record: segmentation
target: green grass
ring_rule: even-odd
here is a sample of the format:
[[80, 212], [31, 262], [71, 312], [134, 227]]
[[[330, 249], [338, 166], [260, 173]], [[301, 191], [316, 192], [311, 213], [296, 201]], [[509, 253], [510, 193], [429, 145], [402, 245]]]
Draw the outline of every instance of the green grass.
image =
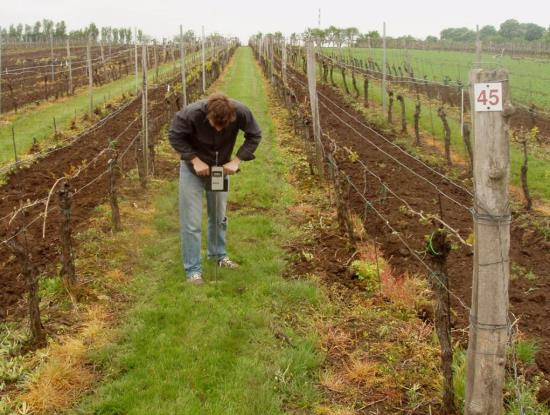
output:
[[[35, 109], [28, 105], [19, 115], [3, 115], [9, 122], [0, 123], [0, 165], [14, 162], [14, 156], [12, 140], [12, 125], [15, 131], [17, 151], [19, 155], [26, 154], [32, 145], [34, 137], [39, 142], [53, 135], [54, 131], [53, 120], [55, 116], [58, 131], [63, 131], [69, 127], [76, 114], [81, 115], [89, 111], [89, 97], [87, 88], [80, 88], [74, 96], [63, 99], [57, 102], [44, 103]], [[104, 100], [122, 95], [124, 93], [135, 92], [135, 74], [133, 74], [93, 89], [93, 99], [94, 105], [103, 104]], [[159, 66], [159, 78], [171, 72], [173, 68], [173, 62]], [[154, 68], [148, 72], [150, 82], [154, 81]]]
[[[528, 182], [531, 195], [550, 202], [550, 161], [530, 154], [528, 165]], [[421, 132], [427, 132], [434, 138], [443, 141], [444, 133], [442, 122], [437, 113], [438, 106], [423, 98], [420, 125]], [[447, 119], [451, 130], [451, 152], [457, 153], [466, 159], [466, 153], [460, 132], [459, 114], [448, 109]], [[521, 150], [518, 146], [512, 144], [510, 157], [511, 163], [511, 182], [516, 186], [521, 186], [520, 176], [523, 157]], [[415, 100], [412, 92], [395, 90], [395, 96], [400, 91], [404, 97], [407, 123], [412, 135], [414, 122]], [[371, 79], [369, 83], [369, 102], [373, 102], [381, 109], [381, 84]], [[395, 98], [393, 106], [393, 124], [399, 132], [401, 123], [401, 109], [400, 104]], [[334, 82], [343, 90], [343, 81], [340, 71], [335, 69], [333, 73]], [[361, 96], [358, 100], [363, 101], [363, 79], [359, 75], [356, 79]], [[346, 79], [349, 90], [353, 93], [351, 77], [348, 70], [346, 74]], [[383, 118], [387, 118], [387, 114]]]
[[[489, 54], [482, 54], [482, 64], [487, 68], [504, 67], [510, 72], [510, 88], [512, 100], [527, 105], [533, 103], [550, 111], [550, 65], [547, 61], [525, 58], [515, 59], [507, 55], [501, 57]], [[417, 78], [422, 78], [426, 75], [428, 79], [443, 82], [446, 76], [454, 82], [459, 80], [467, 85], [469, 77], [469, 72], [475, 60], [475, 53], [465, 52], [404, 49], [387, 49], [387, 61], [389, 65], [402, 66], [407, 61], [411, 64]], [[351, 48], [352, 56], [366, 60], [369, 56], [378, 63], [381, 68], [383, 50], [379, 48]], [[344, 49], [342, 54], [349, 55], [349, 49]], [[333, 48], [326, 48], [327, 52]]]
[[[274, 128], [268, 113], [268, 105], [260, 74], [249, 48], [239, 48], [221, 89], [250, 107], [262, 128], [264, 136], [255, 161], [245, 163], [231, 184], [230, 199], [246, 208], [230, 212], [228, 238], [230, 255], [242, 264], [239, 270], [221, 270], [219, 283], [197, 287], [186, 284], [180, 264], [176, 180], [164, 185], [155, 200], [156, 213], [152, 219], [157, 234], [142, 244], [139, 267], [131, 288], [138, 300], [124, 320], [121, 340], [97, 354], [94, 360], [111, 374], [94, 394], [86, 398], [75, 414], [240, 414], [283, 414], [290, 408], [304, 408], [308, 414], [319, 397], [311, 377], [321, 362], [317, 336], [306, 309], [323, 304], [318, 288], [310, 282], [285, 280], [280, 276], [285, 265], [282, 244], [297, 231], [290, 228], [284, 210], [293, 199], [292, 190], [284, 179], [286, 164], [275, 142]], [[292, 347], [276, 337], [277, 330], [291, 338]], [[207, 265], [204, 279], [213, 281], [213, 268]], [[291, 317], [298, 324], [288, 325], [284, 317]], [[268, 210], [256, 211], [257, 206]]]

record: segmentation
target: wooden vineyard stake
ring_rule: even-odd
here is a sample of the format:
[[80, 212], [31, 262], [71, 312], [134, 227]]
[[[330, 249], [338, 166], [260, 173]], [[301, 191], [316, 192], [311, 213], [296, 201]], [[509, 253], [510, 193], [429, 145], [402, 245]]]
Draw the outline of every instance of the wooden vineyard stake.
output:
[[206, 75], [205, 54], [205, 35], [204, 26], [202, 26], [201, 48], [201, 56], [202, 76], [202, 94], [206, 93]]
[[139, 180], [141, 185], [142, 189], [147, 189], [147, 179], [145, 173], [144, 161], [143, 146], [143, 131], [139, 132], [136, 140], [135, 149], [135, 157]]
[[282, 77], [283, 83], [285, 87], [288, 85], [287, 70], [287, 53], [286, 40], [287, 39], [283, 38], [282, 43]]
[[185, 51], [185, 47], [183, 37], [183, 29], [181, 24], [180, 26], [180, 58], [182, 89], [182, 109], [187, 106], [187, 84], [186, 73], [185, 58], [186, 56]]
[[60, 238], [61, 248], [61, 259], [62, 265], [61, 272], [65, 286], [70, 295], [74, 295], [76, 286], [76, 274], [75, 270], [72, 243], [71, 216], [71, 204], [72, 196], [69, 183], [65, 178], [60, 184], [60, 188], [58, 192], [59, 207], [61, 214]]
[[71, 95], [74, 93], [73, 81], [72, 68], [72, 63], [70, 47], [70, 42], [68, 38], [66, 42], [67, 56], [68, 76], [68, 94]]
[[2, 111], [2, 40], [2, 30], [0, 26], [0, 115]]
[[19, 241], [17, 236], [7, 242], [8, 246], [14, 254], [19, 265], [27, 286], [28, 300], [29, 325], [31, 336], [31, 342], [38, 346], [42, 346], [46, 344], [46, 335], [41, 320], [40, 309], [39, 305], [40, 301], [39, 294], [38, 273], [31, 260], [26, 241], [26, 235], [24, 231], [23, 233], [25, 240], [24, 244]]
[[269, 57], [270, 63], [269, 67], [270, 79], [272, 85], [274, 82], [274, 40], [272, 35], [270, 35], [269, 40]]
[[[503, 391], [505, 378], [506, 348], [509, 336], [508, 308], [509, 304], [508, 293], [510, 269], [509, 259], [511, 214], [508, 190], [510, 173], [508, 121], [512, 111], [510, 104], [507, 71], [502, 69], [492, 70], [475, 69], [470, 72], [470, 95], [473, 121], [474, 141], [474, 232], [475, 238], [472, 295], [467, 363], [467, 379], [465, 413], [469, 415], [503, 414]], [[481, 93], [476, 97], [478, 88], [486, 91], [485, 96]], [[501, 105], [500, 109], [493, 107], [492, 103]]]
[[143, 171], [145, 178], [149, 173], [149, 165], [148, 156], [149, 138], [148, 115], [148, 99], [147, 58], [147, 48], [145, 44], [143, 44], [142, 49], [142, 132], [143, 138], [142, 145], [143, 163], [144, 171]]
[[134, 63], [135, 69], [135, 78], [136, 94], [140, 93], [139, 92], [139, 82], [138, 61], [138, 50], [137, 35], [137, 31], [135, 27], [134, 30], [135, 36], [134, 47], [134, 55], [135, 59]]
[[51, 58], [51, 75], [52, 85], [55, 80], [54, 52], [53, 45], [53, 35], [54, 34], [50, 33], [50, 40]]
[[118, 155], [115, 151], [113, 158], [109, 160], [108, 165], [110, 182], [109, 183], [109, 198], [111, 209], [112, 224], [112, 228], [114, 232], [118, 232], [122, 230], [121, 220], [119, 207], [118, 203], [117, 182], [119, 172], [118, 161]]
[[451, 332], [451, 311], [449, 282], [447, 272], [447, 258], [451, 250], [451, 245], [448, 241], [445, 229], [438, 229], [430, 237], [427, 250], [431, 257], [434, 269], [430, 276], [429, 280], [433, 291], [435, 295], [435, 303], [434, 310], [436, 330], [440, 345], [441, 351], [442, 368], [444, 381], [443, 406], [441, 414], [446, 415], [452, 415], [456, 413], [454, 398], [453, 377], [452, 365], [453, 359]]
[[381, 93], [382, 99], [382, 110], [383, 114], [386, 113], [386, 70], [387, 72], [386, 64], [387, 60], [386, 53], [386, 24], [384, 21], [383, 26], [383, 50], [382, 73]]
[[101, 61], [102, 65], [105, 65], [105, 58], [104, 54], [103, 41], [100, 41], [99, 43], [100, 49], [100, 53]]
[[158, 81], [159, 70], [158, 63], [157, 48], [156, 39], [153, 44], [153, 51], [154, 63], [155, 83], [158, 83]]
[[324, 175], [324, 166], [323, 168], [324, 151], [321, 139], [321, 133], [318, 98], [316, 86], [316, 71], [315, 54], [312, 41], [307, 41], [307, 73], [309, 92], [310, 103], [312, 116], [313, 130], [316, 152], [317, 172], [322, 178]]
[[92, 71], [91, 48], [91, 36], [88, 37], [87, 50], [87, 63], [89, 83], [88, 82], [89, 102], [89, 107], [90, 117], [94, 116], [93, 115], [93, 75]]

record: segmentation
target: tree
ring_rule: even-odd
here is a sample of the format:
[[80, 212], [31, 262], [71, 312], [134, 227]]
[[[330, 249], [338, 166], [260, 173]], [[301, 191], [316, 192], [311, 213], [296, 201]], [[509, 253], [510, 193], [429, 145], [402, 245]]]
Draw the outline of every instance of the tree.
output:
[[358, 37], [360, 33], [359, 31], [360, 30], [355, 27], [350, 27], [343, 30], [343, 34], [345, 41], [347, 41], [349, 47], [352, 47], [354, 43], [356, 38]]
[[326, 33], [327, 41], [334, 46], [336, 46], [341, 47], [341, 46], [343, 42], [343, 36], [342, 29], [336, 27], [331, 25], [327, 30], [326, 28]]
[[63, 39], [66, 38], [67, 34], [66, 33], [66, 25], [65, 21], [62, 20], [62, 21], [56, 23], [55, 26], [55, 37], [59, 39]]
[[8, 35], [8, 37], [12, 39], [17, 40], [17, 32], [16, 28], [13, 24], [9, 26]]
[[316, 44], [317, 47], [322, 47], [326, 40], [326, 31], [318, 28], [307, 28], [305, 32], [303, 34], [303, 38], [313, 40]]
[[32, 38], [33, 36], [33, 41], [37, 41], [40, 39], [41, 27], [41, 23], [40, 21], [36, 21], [33, 27]]
[[381, 38], [381, 37], [380, 33], [376, 30], [372, 31], [367, 32], [367, 36], [371, 39], [377, 39]]
[[24, 27], [24, 35], [25, 41], [30, 42], [32, 39], [32, 30], [33, 30], [31, 25], [25, 24]]
[[47, 19], [43, 19], [42, 22], [42, 27], [43, 37], [47, 39], [49, 39], [50, 35], [53, 35], [54, 31], [54, 22], [51, 20]]
[[291, 45], [295, 45], [298, 41], [299, 37], [297, 33], [293, 32], [290, 36], [290, 43]]
[[519, 22], [515, 19], [508, 19], [500, 25], [499, 33], [504, 39], [509, 40], [515, 40], [519, 39], [523, 37], [523, 33], [522, 28]]
[[538, 40], [542, 39], [545, 33], [545, 28], [536, 24], [532, 23], [523, 23], [525, 24], [521, 24], [522, 31], [524, 34], [524, 39], [528, 41], [531, 41]]
[[497, 35], [498, 37], [498, 32], [494, 26], [490, 25], [486, 25], [481, 28], [479, 32], [481, 40], [485, 40], [494, 39]]
[[435, 36], [434, 36], [431, 35], [426, 37], [425, 41], [429, 43], [436, 43], [438, 40], [439, 39]]
[[86, 29], [86, 34], [91, 37], [94, 42], [96, 42], [98, 38], [99, 34], [99, 30], [95, 24], [95, 23], [92, 22]]
[[441, 40], [457, 41], [464, 42], [471, 42], [475, 41], [476, 37], [476, 33], [473, 31], [465, 27], [461, 27], [459, 28], [446, 28], [440, 32], [440, 36]]
[[119, 42], [119, 32], [118, 28], [114, 28], [113, 27], [112, 32], [113, 43], [116, 44]]

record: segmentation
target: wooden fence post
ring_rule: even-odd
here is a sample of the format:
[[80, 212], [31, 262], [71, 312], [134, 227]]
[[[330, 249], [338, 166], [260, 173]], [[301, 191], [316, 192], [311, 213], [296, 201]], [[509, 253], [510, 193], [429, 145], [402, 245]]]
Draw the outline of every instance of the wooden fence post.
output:
[[158, 63], [157, 48], [156, 39], [153, 44], [154, 69], [155, 73], [155, 83], [158, 83], [158, 74], [159, 70]]
[[313, 131], [315, 143], [317, 164], [317, 172], [322, 178], [324, 175], [324, 167], [323, 163], [324, 155], [324, 151], [321, 139], [321, 132], [319, 110], [318, 97], [316, 87], [316, 72], [315, 53], [312, 41], [307, 41], [307, 74], [309, 90], [310, 106], [311, 106]]
[[202, 68], [202, 93], [204, 94], [206, 91], [206, 77], [205, 56], [205, 35], [204, 26], [202, 26], [201, 56]]
[[287, 39], [283, 38], [282, 45], [282, 78], [284, 86], [288, 86], [287, 69], [287, 57], [286, 40]]
[[99, 43], [100, 49], [100, 53], [101, 61], [102, 65], [105, 65], [105, 58], [104, 53], [103, 42], [101, 39]]
[[431, 256], [434, 270], [429, 279], [435, 295], [435, 303], [434, 310], [436, 330], [440, 345], [441, 351], [442, 369], [444, 380], [443, 407], [441, 413], [445, 415], [452, 415], [456, 413], [454, 398], [453, 377], [452, 367], [453, 355], [451, 333], [451, 309], [449, 283], [447, 272], [447, 257], [451, 250], [451, 244], [448, 242], [446, 233], [444, 229], [438, 229], [432, 235], [428, 243], [428, 252]]
[[50, 40], [51, 58], [51, 74], [52, 84], [55, 80], [55, 75], [54, 58], [53, 39], [53, 35], [54, 34], [50, 33]]
[[147, 73], [147, 48], [144, 42], [142, 49], [142, 74], [143, 78], [142, 89], [142, 128], [143, 140], [142, 144], [143, 148], [144, 170], [144, 175], [146, 176], [149, 174], [148, 157], [149, 133], [148, 128], [148, 96]]
[[112, 223], [113, 231], [118, 232], [122, 230], [119, 207], [118, 202], [117, 183], [118, 173], [119, 173], [117, 159], [118, 161], [118, 153], [115, 152], [113, 158], [109, 160], [108, 164], [110, 181], [109, 193], [109, 197], [111, 209]]
[[67, 55], [68, 75], [69, 80], [68, 89], [68, 95], [72, 95], [74, 91], [73, 85], [72, 66], [72, 61], [70, 47], [70, 42], [68, 38], [66, 42]]
[[2, 112], [2, 29], [0, 26], [0, 115]]
[[475, 69], [470, 72], [470, 94], [474, 134], [474, 187], [475, 191], [474, 210], [474, 231], [475, 237], [472, 297], [467, 364], [467, 380], [465, 414], [470, 415], [503, 414], [503, 390], [505, 377], [506, 347], [509, 336], [508, 306], [510, 227], [511, 220], [508, 189], [509, 183], [509, 149], [508, 118], [512, 111], [509, 98], [508, 73], [504, 69], [491, 70]]
[[269, 40], [269, 54], [270, 66], [269, 64], [270, 72], [270, 79], [272, 85], [274, 82], [274, 42], [273, 35], [270, 35]]
[[59, 184], [60, 188], [58, 192], [59, 205], [62, 219], [60, 229], [61, 255], [62, 267], [61, 272], [65, 286], [70, 294], [73, 295], [76, 284], [76, 277], [72, 247], [71, 214], [71, 199], [72, 197], [68, 180], [64, 180]]
[[185, 54], [185, 47], [183, 39], [183, 29], [181, 24], [180, 27], [180, 57], [181, 65], [180, 63], [181, 68], [182, 90], [182, 94], [183, 100], [182, 109], [187, 106], [187, 90], [186, 77]]
[[138, 51], [137, 34], [137, 30], [138, 29], [134, 28], [134, 50], [135, 60], [134, 64], [135, 68], [135, 74], [136, 94], [140, 93], [139, 92], [139, 82], [138, 61]]
[[386, 113], [386, 70], [387, 72], [386, 64], [387, 60], [386, 55], [386, 24], [387, 23], [383, 22], [383, 51], [382, 74], [382, 81], [381, 85], [382, 91], [381, 89], [382, 101], [382, 110], [383, 114]]
[[46, 341], [46, 335], [41, 320], [39, 304], [40, 300], [38, 292], [39, 288], [38, 281], [38, 273], [31, 261], [25, 235], [25, 244], [22, 244], [16, 237], [8, 241], [8, 246], [13, 252], [18, 262], [27, 286], [28, 299], [29, 324], [31, 336], [31, 342], [37, 345], [45, 345]]
[[88, 87], [89, 93], [89, 106], [90, 116], [94, 115], [93, 114], [93, 75], [92, 71], [91, 48], [91, 36], [88, 37], [87, 50], [87, 62], [89, 81]]

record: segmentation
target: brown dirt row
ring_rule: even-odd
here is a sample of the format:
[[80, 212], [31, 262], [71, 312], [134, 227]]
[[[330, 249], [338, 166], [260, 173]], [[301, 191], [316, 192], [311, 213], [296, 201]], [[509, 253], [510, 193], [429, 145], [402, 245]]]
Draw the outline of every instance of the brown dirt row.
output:
[[[335, 107], [331, 101], [365, 123], [364, 117], [349, 105], [329, 86], [319, 85], [319, 91], [330, 99], [320, 97], [320, 101], [341, 117], [343, 122], [320, 104], [322, 130], [340, 145], [350, 148], [394, 191], [409, 203], [414, 210], [439, 214], [439, 197], [434, 188], [368, 144], [367, 140], [372, 142], [420, 175], [428, 179], [444, 192], [466, 206], [472, 206], [471, 197], [407, 156], [369, 130], [355, 121], [343, 111]], [[511, 311], [520, 318], [519, 329], [538, 340], [540, 347], [536, 362], [545, 373], [550, 374], [550, 327], [546, 322], [550, 307], [550, 243], [534, 230], [520, 227], [513, 223], [511, 231], [511, 249], [510, 254], [513, 266], [521, 266], [526, 271], [532, 271], [538, 277], [533, 281], [518, 275], [510, 284]], [[384, 196], [379, 182], [367, 175], [365, 195], [399, 232], [414, 250], [422, 253], [425, 249], [425, 237], [434, 230], [434, 226], [421, 224], [416, 218], [408, 216], [401, 207], [402, 203], [388, 194], [383, 201], [378, 201]], [[384, 255], [396, 271], [402, 273], [425, 273], [425, 269], [372, 211], [367, 216], [364, 225], [369, 235], [381, 245]], [[467, 305], [471, 302], [472, 254], [469, 248], [461, 246], [449, 256], [449, 273], [451, 288]], [[444, 220], [466, 237], [472, 232], [472, 219], [470, 213], [441, 197]], [[364, 188], [366, 176], [362, 166], [341, 155], [338, 160], [341, 167], [360, 190]], [[298, 97], [298, 102], [305, 102], [306, 96], [304, 87], [300, 84], [306, 81], [302, 74], [292, 71], [292, 75], [300, 81], [291, 78], [291, 85]], [[468, 313], [453, 299], [457, 328], [465, 328], [468, 324]], [[357, 193], [352, 192], [351, 202], [352, 210], [362, 217], [365, 211], [365, 204]], [[346, 272], [340, 272], [340, 278], [347, 281], [350, 277]], [[326, 152], [329, 147], [325, 141]]]

